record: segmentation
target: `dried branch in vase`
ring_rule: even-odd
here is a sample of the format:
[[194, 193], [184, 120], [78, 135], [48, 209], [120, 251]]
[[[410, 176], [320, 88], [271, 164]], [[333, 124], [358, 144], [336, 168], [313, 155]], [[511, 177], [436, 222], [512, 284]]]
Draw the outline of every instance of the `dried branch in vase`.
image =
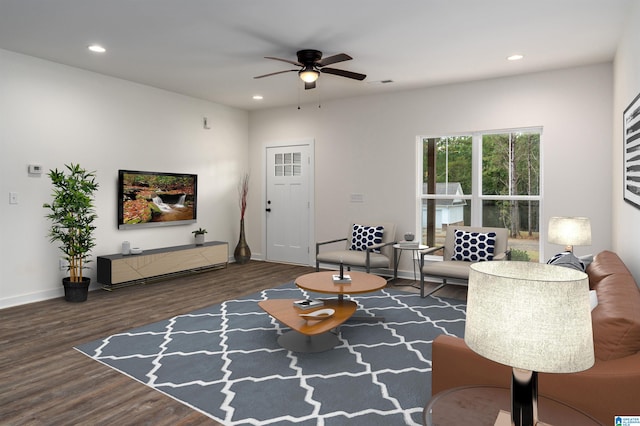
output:
[[245, 213], [247, 201], [247, 197], [249, 188], [249, 177], [250, 177], [249, 173], [245, 173], [241, 179], [238, 187], [241, 218], [243, 221]]

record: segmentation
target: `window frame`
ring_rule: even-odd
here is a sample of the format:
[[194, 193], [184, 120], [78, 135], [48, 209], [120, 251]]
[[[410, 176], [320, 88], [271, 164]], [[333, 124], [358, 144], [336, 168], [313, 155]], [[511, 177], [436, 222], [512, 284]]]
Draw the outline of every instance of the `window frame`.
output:
[[[416, 227], [421, 240], [423, 231], [422, 220], [422, 213], [423, 203], [427, 200], [440, 200], [463, 199], [470, 203], [470, 226], [482, 226], [483, 212], [483, 205], [485, 201], [537, 201], [539, 206], [538, 219], [538, 228], [539, 232], [538, 245], [539, 260], [543, 259], [543, 249], [542, 238], [544, 227], [542, 222], [544, 193], [543, 177], [544, 169], [543, 165], [544, 159], [543, 126], [523, 127], [449, 133], [438, 135], [420, 135], [416, 137], [416, 209]], [[539, 195], [482, 195], [482, 139], [484, 135], [495, 135], [505, 133], [536, 133], [540, 136], [539, 147]], [[427, 194], [423, 193], [424, 159], [424, 141], [428, 139], [438, 139], [450, 137], [466, 137], [472, 138], [471, 183], [471, 194], [457, 195], [449, 195]], [[420, 243], [427, 244], [426, 240]], [[437, 258], [439, 256], [426, 256]]]

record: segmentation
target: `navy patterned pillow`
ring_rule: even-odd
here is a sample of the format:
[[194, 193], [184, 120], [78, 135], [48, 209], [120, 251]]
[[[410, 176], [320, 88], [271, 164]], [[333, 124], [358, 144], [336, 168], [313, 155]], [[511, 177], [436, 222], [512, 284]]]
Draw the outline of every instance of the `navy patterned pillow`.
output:
[[[378, 244], [382, 243], [384, 228], [383, 226], [366, 226], [355, 224], [353, 226], [350, 250], [359, 251], [366, 251], [367, 247], [374, 244]], [[380, 253], [380, 249], [375, 249], [371, 251], [375, 253]]]
[[492, 232], [487, 233], [471, 232], [456, 230], [455, 232], [454, 251], [451, 260], [470, 261], [488, 261], [492, 260], [494, 256], [496, 233]]

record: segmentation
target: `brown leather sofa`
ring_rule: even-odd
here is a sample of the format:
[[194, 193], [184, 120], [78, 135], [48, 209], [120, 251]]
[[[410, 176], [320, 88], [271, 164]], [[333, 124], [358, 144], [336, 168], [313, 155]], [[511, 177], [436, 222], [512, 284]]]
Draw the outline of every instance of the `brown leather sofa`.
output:
[[[596, 291], [598, 303], [592, 312], [595, 360], [594, 366], [586, 371], [568, 374], [539, 373], [539, 394], [565, 403], [593, 416], [605, 425], [614, 425], [614, 415], [640, 415], [640, 291], [632, 275], [617, 254], [605, 250], [597, 255], [587, 269], [591, 289]], [[509, 388], [511, 379], [511, 368], [491, 361], [478, 355], [466, 346], [463, 339], [442, 335], [435, 339], [433, 344], [432, 395], [454, 387], [476, 385], [491, 385]]]

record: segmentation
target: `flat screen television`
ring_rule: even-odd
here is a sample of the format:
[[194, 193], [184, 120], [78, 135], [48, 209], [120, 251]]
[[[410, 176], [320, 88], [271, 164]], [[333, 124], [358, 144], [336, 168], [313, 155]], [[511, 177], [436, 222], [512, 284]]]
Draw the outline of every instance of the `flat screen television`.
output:
[[118, 229], [135, 229], [149, 227], [180, 225], [195, 223], [197, 216], [197, 175], [191, 174], [126, 170], [118, 170]]

